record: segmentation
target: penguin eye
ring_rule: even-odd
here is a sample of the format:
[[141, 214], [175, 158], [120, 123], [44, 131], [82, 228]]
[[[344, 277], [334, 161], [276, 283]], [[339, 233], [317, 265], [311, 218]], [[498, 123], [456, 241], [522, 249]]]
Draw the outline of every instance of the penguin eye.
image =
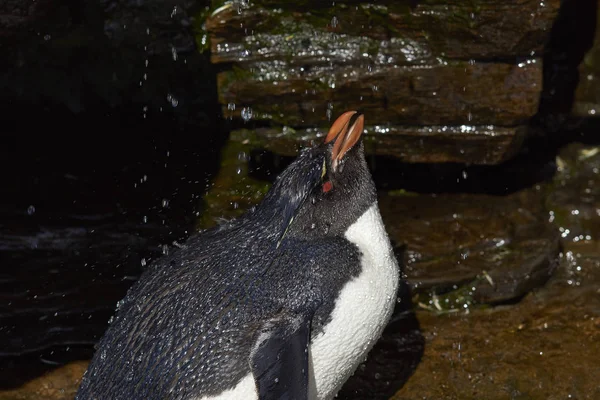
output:
[[322, 187], [323, 193], [328, 193], [333, 187], [331, 181], [325, 181]]

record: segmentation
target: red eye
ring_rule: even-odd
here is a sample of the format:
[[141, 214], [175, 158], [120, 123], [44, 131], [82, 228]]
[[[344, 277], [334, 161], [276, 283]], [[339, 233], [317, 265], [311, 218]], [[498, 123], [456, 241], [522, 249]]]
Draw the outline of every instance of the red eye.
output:
[[330, 191], [333, 187], [332, 183], [330, 181], [326, 181], [323, 185], [322, 187], [323, 193], [326, 193]]

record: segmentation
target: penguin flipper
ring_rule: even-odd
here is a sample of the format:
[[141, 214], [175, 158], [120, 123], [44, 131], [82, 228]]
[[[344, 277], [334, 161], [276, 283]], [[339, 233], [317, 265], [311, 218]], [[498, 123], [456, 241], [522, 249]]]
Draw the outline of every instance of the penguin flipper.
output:
[[251, 357], [251, 367], [260, 400], [304, 400], [308, 399], [308, 365], [311, 317], [302, 315], [286, 315], [282, 318], [278, 317], [276, 321], [270, 321], [266, 327], [261, 331]]

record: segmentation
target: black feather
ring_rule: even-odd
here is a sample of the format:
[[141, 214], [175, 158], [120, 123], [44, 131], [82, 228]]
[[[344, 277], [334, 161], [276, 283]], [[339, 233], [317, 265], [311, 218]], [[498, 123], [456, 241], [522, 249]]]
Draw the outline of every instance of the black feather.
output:
[[299, 210], [306, 201], [321, 182], [323, 165], [325, 156], [324, 152], [316, 152], [312, 149], [306, 149], [300, 155], [297, 160], [278, 176], [273, 186], [266, 196], [260, 207], [271, 211], [276, 209], [281, 218], [280, 231], [280, 235], [277, 243], [279, 244], [284, 237], [290, 225], [293, 221]]

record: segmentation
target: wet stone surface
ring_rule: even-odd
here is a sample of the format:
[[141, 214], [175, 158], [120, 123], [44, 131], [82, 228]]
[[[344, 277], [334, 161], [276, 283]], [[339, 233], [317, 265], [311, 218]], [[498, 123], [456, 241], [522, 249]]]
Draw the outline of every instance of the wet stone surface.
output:
[[[571, 252], [563, 256], [557, 272], [544, 289], [530, 294], [516, 305], [499, 307], [486, 310], [473, 310], [467, 316], [463, 313], [440, 316], [426, 311], [416, 312], [426, 339], [424, 357], [407, 384], [392, 399], [554, 399], [600, 399], [598, 352], [598, 341], [600, 337], [600, 256], [597, 243], [576, 256]], [[573, 272], [580, 268], [577, 284], [573, 279]]]
[[502, 5], [487, 0], [456, 4], [433, 0], [421, 2], [333, 3], [311, 2], [290, 3], [265, 1], [251, 2], [213, 2], [205, 24], [212, 62], [221, 66], [217, 84], [223, 115], [235, 121], [253, 122], [262, 128], [249, 126], [243, 135], [254, 137], [251, 144], [286, 155], [305, 140], [307, 131], [327, 128], [333, 116], [347, 109], [357, 109], [365, 112], [371, 134], [372, 152], [396, 157], [406, 162], [460, 162], [472, 164], [499, 164], [515, 155], [528, 131], [527, 122], [538, 110], [543, 74], [542, 51], [561, 3], [555, 0], [542, 2], [526, 0]]
[[[548, 215], [542, 207], [542, 198], [538, 190], [529, 189], [507, 196], [469, 195], [435, 195], [387, 194], [380, 196], [380, 207], [391, 238], [398, 245], [407, 247], [403, 255], [407, 279], [416, 293], [432, 293], [434, 297], [426, 302], [433, 308], [439, 310], [467, 306], [470, 302], [485, 303], [495, 303], [508, 301], [524, 295], [533, 288], [544, 284], [556, 266], [555, 260], [559, 250], [558, 230], [548, 222]], [[440, 299], [436, 295], [465, 289], [458, 299], [448, 295]]]

